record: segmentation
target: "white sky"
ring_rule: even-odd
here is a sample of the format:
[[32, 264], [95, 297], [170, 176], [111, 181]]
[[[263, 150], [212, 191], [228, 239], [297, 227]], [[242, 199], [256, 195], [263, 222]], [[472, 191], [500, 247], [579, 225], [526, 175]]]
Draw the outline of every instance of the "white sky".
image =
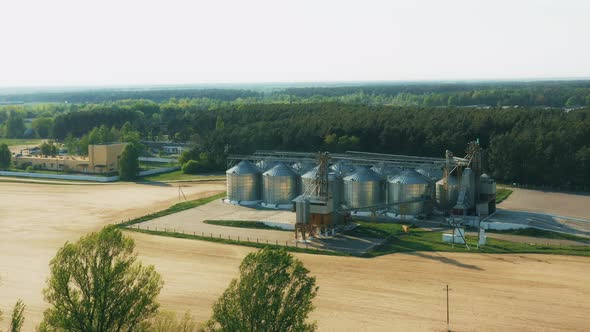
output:
[[75, 85], [214, 83], [227, 82], [284, 82], [307, 81], [483, 79], [590, 77], [590, 0], [574, 0], [430, 0], [295, 1], [221, 0], [200, 1], [166, 0], [158, 1], [140, 0], [0, 0], [0, 86], [52, 86]]

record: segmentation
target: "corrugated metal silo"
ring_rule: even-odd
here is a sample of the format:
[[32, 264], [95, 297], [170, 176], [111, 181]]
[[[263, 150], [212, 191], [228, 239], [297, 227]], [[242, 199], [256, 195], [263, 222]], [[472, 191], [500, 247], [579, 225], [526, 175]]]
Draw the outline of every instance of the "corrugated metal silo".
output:
[[382, 182], [381, 177], [367, 167], [358, 167], [355, 173], [343, 178], [344, 205], [350, 208], [360, 208], [370, 206], [378, 205], [382, 203]]
[[231, 201], [256, 201], [260, 200], [261, 194], [261, 178], [260, 180], [261, 170], [248, 161], [242, 161], [226, 171], [227, 198]]
[[297, 177], [297, 183], [298, 193], [301, 194], [304, 192], [304, 187], [302, 182], [302, 178], [301, 176], [313, 169], [315, 166], [316, 168], [316, 163], [312, 161], [299, 161], [301, 162], [297, 162], [292, 165], [293, 170], [299, 175], [301, 175]]
[[[414, 170], [410, 169], [403, 172], [397, 176], [393, 177], [388, 180], [388, 203], [395, 203], [425, 198], [432, 199], [431, 195], [432, 191], [431, 180], [422, 175]], [[431, 212], [432, 204], [425, 202], [416, 202], [410, 203], [391, 205], [390, 210], [398, 214], [405, 215], [413, 215], [426, 214]]]
[[298, 195], [297, 186], [297, 178], [298, 176], [295, 171], [283, 163], [277, 163], [275, 166], [262, 174], [262, 199], [264, 203], [271, 205], [278, 205], [291, 204], [293, 199]]
[[[328, 173], [328, 188], [329, 194], [333, 199], [335, 206], [339, 206], [342, 198], [342, 194], [341, 185], [342, 180], [334, 172]], [[307, 172], [301, 176], [301, 181], [302, 187], [301, 192], [302, 194], [313, 195], [314, 193], [314, 180], [318, 171], [319, 167], [317, 166], [311, 170]]]
[[463, 170], [462, 177], [460, 183], [463, 187], [467, 188], [467, 196], [466, 198], [470, 208], [475, 206], [475, 174], [471, 168], [466, 168]]
[[382, 186], [382, 193], [381, 197], [383, 203], [387, 203], [387, 180], [392, 177], [396, 176], [403, 171], [399, 168], [394, 166], [383, 164], [377, 164], [370, 169], [381, 177], [382, 181], [381, 188]]
[[[447, 179], [443, 179], [439, 180], [436, 184], [436, 200], [437, 206], [443, 209], [449, 209], [453, 207], [457, 203], [457, 199], [460, 187], [459, 182], [455, 175], [448, 175]], [[444, 188], [446, 183], [446, 189]]]

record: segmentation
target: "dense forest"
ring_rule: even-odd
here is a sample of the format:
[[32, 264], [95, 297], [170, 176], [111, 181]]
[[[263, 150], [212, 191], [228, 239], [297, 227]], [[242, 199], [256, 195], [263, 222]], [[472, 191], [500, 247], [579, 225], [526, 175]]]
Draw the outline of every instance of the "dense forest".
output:
[[40, 103], [44, 102], [71, 103], [101, 103], [132, 99], [143, 99], [161, 103], [172, 98], [179, 99], [206, 99], [224, 102], [236, 101], [244, 103], [306, 103], [329, 102], [372, 104], [402, 106], [518, 106], [563, 107], [571, 108], [590, 105], [590, 81], [535, 81], [531, 82], [430, 83], [366, 84], [362, 85], [303, 87], [258, 86], [241, 89], [170, 88], [112, 89], [87, 90], [63, 92], [54, 91], [21, 93], [0, 92], [0, 103]]
[[84, 103], [95, 103], [131, 99], [148, 99], [154, 101], [164, 101], [173, 98], [208, 98], [226, 101], [242, 98], [261, 97], [260, 93], [251, 90], [231, 89], [144, 89], [138, 90], [120, 89], [101, 89], [99, 90], [93, 90], [62, 92], [13, 93], [11, 94], [0, 94], [0, 102], [18, 102], [29, 103], [33, 102]]
[[[397, 106], [382, 103], [330, 100], [337, 94], [355, 93], [354, 87], [332, 88], [324, 90], [325, 100], [316, 101], [316, 96], [323, 90], [299, 88], [289, 94], [303, 99], [299, 101], [281, 102], [265, 100], [258, 97], [243, 98], [239, 95], [229, 98], [173, 98], [160, 102], [148, 100], [124, 100], [112, 102], [79, 104], [33, 104], [0, 106], [0, 121], [4, 137], [18, 137], [25, 134], [23, 120], [29, 119], [32, 125], [29, 134], [69, 141], [73, 138], [89, 137], [95, 127], [112, 128], [116, 132], [127, 123], [127, 130], [137, 131], [143, 140], [167, 139], [192, 142], [195, 147], [184, 160], [207, 158], [207, 164], [219, 169], [224, 167], [226, 153], [250, 153], [257, 149], [274, 149], [304, 151], [326, 150], [336, 152], [351, 150], [442, 157], [446, 148], [458, 155], [463, 155], [468, 141], [479, 139], [485, 151], [485, 170], [499, 180], [527, 184], [580, 188], [590, 188], [590, 107], [509, 106], [463, 107], [458, 106], [414, 105]], [[551, 83], [543, 95], [544, 100], [562, 101], [578, 94], [586, 93], [588, 83], [572, 82], [571, 86]], [[521, 88], [531, 92], [541, 87], [524, 85], [513, 88], [504, 86], [508, 94], [518, 95]], [[386, 94], [387, 87], [367, 86], [364, 91]], [[442, 90], [435, 92], [449, 98], [463, 90], [455, 86], [458, 92]], [[472, 89], [486, 89], [485, 85], [472, 85]], [[424, 91], [432, 91], [433, 87], [423, 86]], [[397, 85], [391, 90], [402, 89]]]

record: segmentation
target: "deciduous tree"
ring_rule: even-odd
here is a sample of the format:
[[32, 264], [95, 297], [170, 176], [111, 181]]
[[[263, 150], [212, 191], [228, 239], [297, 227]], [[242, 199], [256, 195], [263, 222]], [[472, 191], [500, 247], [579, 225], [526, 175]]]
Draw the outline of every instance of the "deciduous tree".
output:
[[10, 167], [11, 161], [11, 154], [10, 150], [6, 144], [2, 143], [1, 145], [0, 143], [0, 169], [6, 169]]
[[119, 174], [121, 179], [126, 181], [133, 180], [138, 176], [139, 172], [139, 163], [138, 158], [140, 149], [137, 143], [129, 143], [124, 149], [120, 157], [119, 164]]
[[59, 251], [50, 263], [50, 275], [43, 295], [50, 306], [44, 313], [44, 318], [39, 331], [133, 331], [157, 312], [159, 305], [156, 299], [163, 285], [160, 275], [155, 270], [153, 266], [145, 266], [138, 262], [134, 249], [134, 241], [115, 227], [109, 226], [99, 232], [83, 236], [77, 243], [66, 243]]
[[309, 276], [309, 272], [302, 263], [284, 250], [277, 250], [265, 248], [257, 252], [251, 253], [245, 257], [240, 266], [240, 278], [232, 280], [229, 286], [213, 307], [213, 315], [208, 324], [208, 329], [212, 331], [273, 331], [277, 332], [300, 331], [312, 331], [316, 329], [315, 323], [306, 323], [307, 315], [314, 309], [312, 302], [319, 288], [315, 285], [315, 277]]

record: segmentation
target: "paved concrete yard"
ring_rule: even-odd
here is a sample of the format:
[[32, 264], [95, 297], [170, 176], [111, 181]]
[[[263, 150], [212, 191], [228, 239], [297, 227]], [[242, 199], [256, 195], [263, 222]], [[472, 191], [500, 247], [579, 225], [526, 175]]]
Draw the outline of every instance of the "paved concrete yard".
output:
[[140, 228], [146, 228], [182, 232], [189, 234], [194, 233], [208, 235], [212, 234], [216, 237], [222, 236], [227, 239], [229, 235], [233, 239], [237, 239], [238, 236], [244, 240], [256, 241], [257, 238], [262, 242], [276, 243], [277, 241], [284, 244], [285, 241], [294, 242], [293, 232], [289, 231], [280, 231], [260, 229], [253, 229], [223, 226], [214, 225], [203, 223], [206, 220], [235, 220], [258, 221], [267, 221], [291, 224], [295, 223], [295, 213], [289, 211], [258, 209], [223, 203], [220, 199], [215, 201], [195, 208], [148, 221], [140, 224]]

